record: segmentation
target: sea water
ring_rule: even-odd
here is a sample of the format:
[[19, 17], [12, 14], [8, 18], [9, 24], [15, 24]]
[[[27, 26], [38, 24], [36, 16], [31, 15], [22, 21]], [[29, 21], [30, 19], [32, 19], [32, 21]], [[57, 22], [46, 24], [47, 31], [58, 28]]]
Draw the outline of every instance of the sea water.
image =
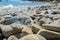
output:
[[11, 4], [15, 6], [24, 5], [43, 5], [49, 2], [41, 2], [43, 1], [38, 2], [28, 1], [16, 0], [2, 0], [0, 3], [0, 5], [6, 5], [4, 6], [9, 5]]

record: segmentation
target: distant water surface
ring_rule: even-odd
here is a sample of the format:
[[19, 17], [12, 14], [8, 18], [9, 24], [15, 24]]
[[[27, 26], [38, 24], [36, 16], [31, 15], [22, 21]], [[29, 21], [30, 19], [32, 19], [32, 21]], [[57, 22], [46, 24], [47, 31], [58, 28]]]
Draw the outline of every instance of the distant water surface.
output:
[[23, 5], [43, 5], [47, 3], [49, 2], [41, 2], [43, 1], [38, 2], [34, 2], [28, 1], [16, 0], [7, 0], [9, 1], [5, 0], [2, 0], [0, 3], [0, 5], [6, 5], [4, 6], [11, 4], [16, 6]]

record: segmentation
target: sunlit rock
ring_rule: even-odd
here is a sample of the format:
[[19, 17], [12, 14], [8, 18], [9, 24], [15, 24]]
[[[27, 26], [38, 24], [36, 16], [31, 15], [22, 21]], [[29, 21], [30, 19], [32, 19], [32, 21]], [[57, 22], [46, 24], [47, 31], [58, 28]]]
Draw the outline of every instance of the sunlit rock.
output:
[[40, 30], [37, 34], [39, 34], [43, 36], [48, 39], [53, 38], [60, 38], [60, 33], [58, 32], [51, 31], [49, 30], [44, 29]]
[[25, 36], [18, 40], [46, 40], [44, 37], [36, 34], [30, 34], [26, 36]]

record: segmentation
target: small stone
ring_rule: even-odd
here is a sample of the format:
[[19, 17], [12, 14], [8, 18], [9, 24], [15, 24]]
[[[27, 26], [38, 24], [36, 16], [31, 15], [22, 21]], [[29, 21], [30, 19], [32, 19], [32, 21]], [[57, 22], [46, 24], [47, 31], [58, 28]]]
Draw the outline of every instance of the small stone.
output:
[[10, 25], [12, 26], [11, 27], [14, 29], [14, 33], [18, 33], [22, 31], [22, 27], [23, 28], [21, 24], [14, 23]]
[[51, 31], [49, 30], [43, 29], [41, 30], [37, 33], [37, 34], [41, 35], [48, 39], [53, 38], [60, 38], [60, 33], [58, 32]]
[[33, 24], [32, 27], [33, 34], [34, 32], [35, 34], [41, 29], [43, 29], [41, 27], [35, 24]]
[[32, 29], [31, 28], [26, 26], [26, 28], [25, 26], [22, 30], [22, 33], [33, 34]]
[[40, 19], [39, 21], [39, 25], [42, 26], [42, 24], [45, 24], [45, 20], [44, 19]]
[[36, 34], [30, 34], [26, 36], [25, 36], [18, 40], [46, 40], [44, 37]]
[[53, 20], [58, 20], [60, 18], [58, 17], [53, 17]]
[[13, 35], [9, 37], [8, 40], [19, 40]]

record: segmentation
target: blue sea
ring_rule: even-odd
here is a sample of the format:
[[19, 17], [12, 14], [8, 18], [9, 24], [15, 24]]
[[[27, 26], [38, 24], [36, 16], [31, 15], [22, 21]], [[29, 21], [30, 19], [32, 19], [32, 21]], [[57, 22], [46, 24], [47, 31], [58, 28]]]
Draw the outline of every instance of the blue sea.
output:
[[0, 5], [6, 5], [4, 6], [11, 4], [15, 6], [24, 5], [43, 5], [49, 2], [41, 2], [43, 1], [38, 2], [28, 1], [16, 0], [2, 0], [0, 3]]

